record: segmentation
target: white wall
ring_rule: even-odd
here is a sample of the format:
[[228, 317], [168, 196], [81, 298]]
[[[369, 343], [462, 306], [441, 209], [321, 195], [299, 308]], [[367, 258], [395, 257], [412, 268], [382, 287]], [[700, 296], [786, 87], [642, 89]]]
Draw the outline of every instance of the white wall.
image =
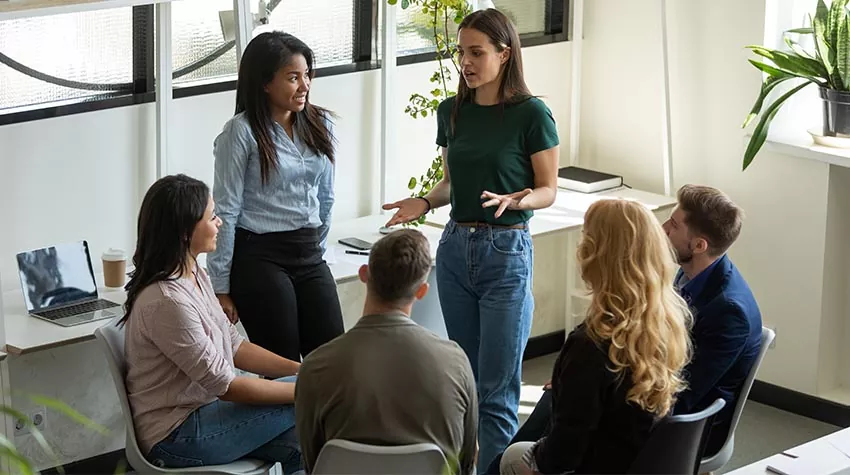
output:
[[[19, 251], [68, 240], [89, 239], [98, 270], [100, 253], [111, 245], [133, 250], [137, 210], [147, 186], [154, 180], [155, 134], [155, 109], [147, 104], [0, 127], [0, 257], [0, 271], [5, 289], [17, 289], [15, 255]], [[48, 414], [46, 437], [57, 446], [62, 464], [123, 447], [123, 425], [106, 365], [93, 341], [20, 357], [8, 358], [13, 388], [58, 398], [112, 430], [112, 435], [103, 438], [57, 415]], [[336, 189], [335, 219], [352, 218], [373, 212], [378, 206], [377, 166], [380, 149], [380, 71], [372, 71], [320, 78], [314, 82], [310, 99], [339, 113], [337, 127], [339, 150]], [[235, 93], [228, 92], [176, 100], [171, 122], [168, 173], [185, 172], [212, 184], [212, 143], [224, 122], [232, 115]], [[411, 92], [430, 91], [428, 78], [435, 65], [430, 63], [400, 67], [398, 74], [398, 151], [388, 162], [388, 196], [393, 200], [407, 196], [408, 176], [419, 175], [435, 154], [436, 125], [433, 119], [411, 119], [402, 112]], [[568, 150], [569, 77], [570, 44], [560, 43], [525, 49], [526, 76], [531, 89], [548, 103], [558, 122], [564, 150]], [[41, 469], [56, 463], [40, 452], [28, 435], [15, 440]], [[564, 328], [561, 317], [550, 321], [535, 321], [535, 335]], [[340, 293], [342, 297], [363, 298], [355, 288]], [[30, 406], [24, 398], [15, 398], [14, 405], [25, 410]], [[563, 312], [563, 299], [542, 299], [557, 302], [553, 310]], [[346, 301], [346, 309], [356, 310], [358, 304]], [[546, 293], [558, 291], [550, 285], [544, 285]]]
[[[675, 187], [694, 182], [722, 188], [747, 212], [742, 235], [729, 254], [751, 286], [762, 310], [765, 324], [777, 327], [777, 347], [768, 354], [758, 378], [762, 380], [805, 393], [817, 394], [836, 377], [827, 377], [819, 367], [820, 353], [836, 354], [835, 347], [818, 351], [822, 334], [829, 335], [829, 328], [822, 329], [824, 278], [843, 275], [834, 269], [825, 269], [827, 195], [830, 188], [829, 165], [762, 151], [747, 172], [741, 171], [746, 132], [739, 128], [756, 97], [761, 77], [747, 61], [748, 53], [743, 46], [764, 41], [764, 0], [718, 0], [711, 2], [668, 2], [671, 52], [672, 121]], [[623, 174], [630, 185], [651, 191], [663, 192], [661, 165], [661, 76], [660, 9], [658, 0], [596, 0], [586, 3], [586, 39], [583, 53], [581, 162]], [[845, 304], [826, 303], [841, 313], [828, 322], [836, 329], [843, 327]], [[846, 231], [831, 231], [833, 235], [846, 236]], [[820, 372], [823, 385], [817, 387]]]

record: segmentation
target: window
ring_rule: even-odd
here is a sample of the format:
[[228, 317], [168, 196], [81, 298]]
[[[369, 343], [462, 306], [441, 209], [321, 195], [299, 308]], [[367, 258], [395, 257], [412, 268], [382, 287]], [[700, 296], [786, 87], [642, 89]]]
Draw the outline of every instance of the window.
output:
[[[222, 78], [235, 79], [237, 72], [236, 51], [231, 37], [233, 0], [182, 0], [172, 4], [173, 43], [172, 50], [176, 86], [185, 86]], [[353, 62], [354, 5], [353, 1], [327, 0], [285, 0], [279, 3], [269, 2], [268, 24], [258, 28], [255, 33], [268, 29], [280, 30], [293, 34], [310, 46], [315, 54], [316, 67], [334, 66]], [[257, 3], [252, 1], [255, 15], [259, 13]]]
[[[561, 3], [556, 1], [538, 0], [478, 0], [479, 8], [496, 8], [507, 16], [515, 25], [523, 41], [543, 35], [563, 33], [563, 7], [566, 2]], [[397, 16], [398, 51], [399, 56], [417, 55], [434, 51], [433, 42], [433, 30], [428, 27], [429, 19], [420, 9], [413, 7], [405, 9], [398, 9]], [[456, 36], [457, 32], [457, 25], [450, 18], [448, 24], [449, 35]], [[547, 17], [551, 19], [552, 26], [547, 28]], [[556, 6], [562, 8], [557, 12], [550, 11]]]
[[545, 32], [546, 2], [537, 0], [492, 0], [493, 6], [510, 18], [516, 27], [520, 35], [529, 34], [542, 34]]
[[[0, 21], [0, 125], [108, 107], [153, 101], [155, 88], [155, 19], [152, 5]], [[317, 68], [333, 74], [378, 67], [380, 28], [379, 14], [383, 0], [265, 0], [269, 13], [266, 18], [268, 24], [260, 26], [254, 33], [264, 29], [283, 30], [301, 38], [314, 50]], [[172, 3], [172, 60], [176, 97], [182, 97], [232, 88], [237, 72], [232, 0], [180, 0]], [[479, 7], [498, 7], [516, 24], [524, 45], [566, 40], [564, 22], [567, 0], [478, 0]], [[399, 54], [407, 63], [430, 60], [434, 51], [428, 21], [422, 11], [398, 9]], [[259, 1], [250, 0], [254, 13], [258, 15]], [[456, 25], [450, 20], [450, 35], [456, 35]]]
[[[790, 29], [809, 26], [809, 15], [814, 16], [816, 4], [809, 0], [772, 0], [766, 2], [764, 44], [768, 48], [782, 50], [789, 49], [783, 40], [784, 32]], [[770, 127], [770, 135], [793, 136], [822, 122], [822, 103], [815, 86], [809, 86], [791, 97], [780, 109]], [[804, 49], [813, 52], [815, 47], [808, 35], [796, 38]], [[787, 83], [774, 89], [771, 93], [771, 97], [775, 98], [791, 89], [794, 85]], [[752, 97], [755, 101], [757, 91], [754, 90]], [[832, 2], [827, 1], [827, 6]]]
[[350, 0], [284, 0], [270, 15], [269, 26], [293, 34], [306, 43], [314, 51], [316, 67], [336, 66], [353, 62], [354, 51], [354, 2]]
[[0, 114], [9, 109], [71, 99], [89, 98], [109, 93], [131, 91], [133, 68], [132, 56], [133, 32], [131, 7], [108, 10], [9, 20], [0, 23]]
[[182, 0], [172, 3], [172, 66], [175, 73], [174, 82], [175, 87], [190, 85], [199, 81], [221, 78], [234, 78], [237, 72], [237, 65], [235, 43], [225, 38], [221, 12], [230, 12], [233, 8], [233, 0]]

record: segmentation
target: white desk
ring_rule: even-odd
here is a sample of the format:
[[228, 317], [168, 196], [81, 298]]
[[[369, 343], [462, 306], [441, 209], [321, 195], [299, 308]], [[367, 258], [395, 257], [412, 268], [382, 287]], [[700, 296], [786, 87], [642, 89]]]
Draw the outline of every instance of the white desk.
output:
[[[4, 293], [3, 299], [4, 306], [3, 311], [5, 323], [6, 339], [5, 351], [9, 354], [16, 355], [42, 350], [87, 340], [95, 338], [93, 332], [110, 320], [100, 320], [70, 327], [63, 327], [28, 315], [21, 290], [17, 290]], [[123, 305], [126, 299], [126, 295], [122, 289], [107, 289], [100, 286], [98, 290], [101, 297]], [[102, 276], [97, 276], [98, 283], [102, 285]]]
[[[28, 315], [20, 288], [4, 293], [2, 297], [6, 336], [6, 352], [13, 355], [19, 355], [94, 339], [94, 330], [110, 321], [102, 320], [70, 327], [63, 327]], [[345, 247], [336, 243], [340, 238], [356, 237], [373, 243], [383, 236], [377, 230], [385, 224], [391, 215], [376, 215], [333, 223], [328, 242], [333, 254], [334, 262], [329, 265], [337, 285], [357, 280], [359, 266], [367, 262], [368, 256], [344, 254]], [[414, 310], [413, 319], [439, 334], [445, 334], [440, 315], [435, 315], [433, 309], [436, 302], [436, 286], [432, 284], [432, 290], [428, 300]], [[432, 259], [436, 254], [436, 250], [442, 230], [433, 226], [420, 226], [419, 230], [427, 236], [431, 244]], [[99, 286], [100, 296], [123, 305], [126, 299], [124, 289], [106, 289]], [[98, 275], [97, 282], [102, 285], [102, 276]]]
[[[378, 231], [393, 216], [389, 213], [385, 215], [372, 215], [345, 221], [332, 223], [328, 238], [328, 247], [329, 251], [326, 255], [332, 273], [337, 284], [357, 279], [357, 273], [360, 266], [367, 263], [369, 256], [346, 254], [345, 250], [350, 248], [338, 243], [339, 239], [354, 237], [373, 243], [383, 237]], [[431, 248], [431, 258], [435, 259], [437, 246], [442, 233], [442, 228], [429, 225], [416, 228], [428, 238]]]
[[846, 474], [850, 473], [850, 455], [842, 452], [850, 452], [850, 427], [833, 433], [783, 452], [799, 457], [797, 459], [793, 459], [787, 455], [780, 453], [727, 473], [727, 475], [757, 475], [774, 474], [774, 472], [767, 470], [767, 466], [774, 463], [780, 463], [794, 460], [793, 464], [798, 464], [800, 469], [799, 473], [809, 475], [821, 475]]
[[[574, 315], [582, 318], [584, 312], [574, 309], [574, 299], [585, 299], [584, 289], [577, 285], [579, 281], [574, 250], [578, 242], [576, 231], [580, 230], [583, 225], [585, 213], [591, 204], [602, 199], [622, 198], [639, 202], [655, 213], [658, 218], [662, 219], [666, 213], [676, 205], [676, 198], [624, 187], [591, 194], [587, 194], [559, 189], [555, 202], [551, 207], [535, 211], [529, 223], [529, 228], [532, 238], [557, 233], [563, 233], [566, 239], [566, 271], [567, 292], [565, 292], [565, 328], [567, 335], [576, 324]], [[428, 215], [427, 223], [442, 227], [449, 221], [450, 206], [445, 206]]]

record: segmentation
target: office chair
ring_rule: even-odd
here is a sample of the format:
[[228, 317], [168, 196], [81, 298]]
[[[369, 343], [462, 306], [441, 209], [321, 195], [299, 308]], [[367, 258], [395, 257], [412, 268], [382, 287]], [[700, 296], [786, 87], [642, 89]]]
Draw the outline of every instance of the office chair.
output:
[[717, 471], [725, 465], [731, 459], [734, 449], [734, 438], [736, 427], [739, 421], [749, 394], [753, 384], [758, 370], [770, 345], [775, 338], [775, 332], [769, 328], [763, 327], [762, 331], [760, 352], [751, 369], [737, 398], [732, 420], [729, 429], [726, 440], [720, 450], [715, 454], [702, 459], [699, 470], [700, 473], [705, 473]]
[[340, 439], [334, 439], [327, 442], [321, 450], [312, 473], [314, 475], [354, 475], [363, 474], [402, 475], [439, 474], [443, 473], [447, 463], [445, 456], [439, 447], [431, 443], [423, 443], [400, 446], [380, 446], [364, 444]]
[[669, 416], [660, 421], [652, 431], [647, 441], [627, 473], [646, 475], [658, 474], [673, 475], [696, 475], [706, 442], [707, 425], [710, 421], [725, 405], [725, 400], [717, 399], [714, 403], [704, 410], [697, 413]]
[[157, 467], [149, 462], [144, 456], [138, 446], [135, 433], [133, 420], [124, 380], [126, 365], [124, 350], [124, 329], [116, 325], [118, 318], [95, 330], [96, 339], [103, 345], [113, 381], [117, 390], [126, 426], [126, 436], [125, 451], [128, 462], [135, 472], [142, 474], [162, 474], [201, 473], [215, 475], [255, 475], [268, 474], [275, 464], [251, 459], [244, 459], [228, 464], [175, 469]]

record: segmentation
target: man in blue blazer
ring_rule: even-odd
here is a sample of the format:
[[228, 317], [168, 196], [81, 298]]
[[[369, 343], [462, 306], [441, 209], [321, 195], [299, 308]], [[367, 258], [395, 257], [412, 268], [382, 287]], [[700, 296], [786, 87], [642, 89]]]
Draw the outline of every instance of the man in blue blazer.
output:
[[694, 316], [692, 335], [694, 354], [685, 372], [689, 388], [679, 395], [675, 410], [677, 414], [699, 412], [718, 398], [723, 398], [727, 404], [714, 420], [706, 449], [706, 456], [712, 455], [720, 449], [725, 441], [738, 395], [760, 351], [762, 322], [758, 305], [746, 281], [725, 253], [740, 235], [743, 215], [741, 209], [719, 190], [704, 186], [687, 185], [679, 190], [677, 197], [678, 205], [663, 226], [676, 252], [681, 267], [674, 284], [682, 296], [688, 303]]

